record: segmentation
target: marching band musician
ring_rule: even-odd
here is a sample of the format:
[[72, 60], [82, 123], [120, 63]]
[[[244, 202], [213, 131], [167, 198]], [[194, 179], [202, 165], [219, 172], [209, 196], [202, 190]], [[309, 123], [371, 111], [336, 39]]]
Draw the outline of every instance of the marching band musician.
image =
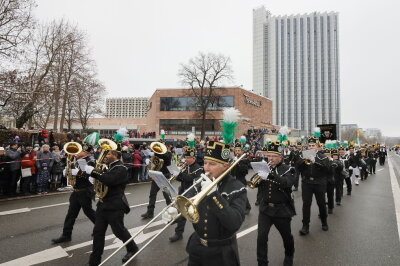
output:
[[368, 148], [367, 155], [368, 159], [369, 173], [371, 174], [375, 174], [376, 170], [376, 166], [377, 160], [376, 160], [378, 156], [375, 150], [375, 146], [373, 144], [372, 146]]
[[332, 150], [331, 151], [331, 158], [332, 156], [331, 169], [334, 177], [335, 189], [335, 199], [336, 205], [340, 206], [341, 204], [341, 200], [343, 193], [343, 185], [344, 177], [343, 173], [344, 167], [343, 163], [339, 160], [339, 151], [335, 149], [334, 149]]
[[[229, 266], [240, 265], [236, 234], [243, 222], [245, 217], [245, 213], [247, 197], [247, 192], [245, 187], [242, 183], [231, 176], [227, 175], [223, 179], [220, 184], [214, 187], [209, 193], [199, 204], [198, 209], [200, 220], [197, 224], [193, 224], [195, 231], [191, 236], [188, 242], [186, 249], [189, 254], [189, 266], [201, 265], [214, 266]], [[201, 184], [202, 190], [208, 187], [212, 183], [212, 179], [218, 177], [229, 168], [230, 153], [229, 146], [221, 142], [209, 141], [206, 148], [206, 154], [204, 158], [204, 170], [210, 177], [205, 177]]]
[[[193, 146], [190, 140], [188, 142], [189, 146], [186, 150], [184, 154], [186, 166], [179, 174], [176, 179], [181, 182], [181, 186], [179, 188], [179, 194], [181, 194], [191, 186], [192, 186], [194, 181], [198, 179], [204, 171], [202, 167], [196, 162], [196, 150], [193, 142]], [[177, 225], [174, 236], [169, 238], [170, 242], [175, 242], [183, 238], [182, 236], [184, 231], [184, 228], [186, 223], [186, 219], [182, 216], [176, 220]], [[192, 189], [186, 193], [186, 197], [192, 197], [196, 194], [195, 189]], [[193, 135], [193, 140], [195, 135], [191, 134], [187, 137], [191, 140], [191, 135]]]
[[325, 147], [323, 150], [323, 154], [328, 158], [329, 162], [329, 170], [327, 174], [327, 185], [326, 192], [327, 198], [328, 214], [333, 214], [334, 202], [335, 183], [334, 172], [332, 166], [331, 150]]
[[347, 195], [351, 195], [352, 188], [352, 184], [349, 172], [349, 164], [348, 160], [349, 156], [346, 151], [345, 148], [341, 147], [340, 149], [339, 147], [339, 157], [341, 162], [342, 162], [344, 169], [347, 173], [344, 177], [344, 179], [346, 183], [347, 191]]
[[[128, 182], [127, 169], [120, 160], [121, 156], [120, 151], [114, 150], [109, 150], [106, 156], [108, 164], [108, 170], [104, 171], [96, 169], [90, 166], [86, 166], [86, 172], [94, 178], [98, 180], [108, 187], [108, 193], [98, 202], [96, 212], [96, 220], [93, 232], [93, 251], [90, 256], [89, 265], [91, 266], [100, 264], [105, 242], [105, 233], [109, 224], [115, 236], [124, 242], [125, 242], [132, 237], [124, 225], [124, 214], [129, 213], [130, 209], [126, 197], [124, 193], [127, 182]], [[127, 253], [123, 258], [122, 263], [127, 261], [139, 250], [133, 239], [126, 245]]]
[[[154, 217], [154, 212], [157, 195], [157, 194], [160, 189], [154, 180], [151, 180], [151, 185], [149, 197], [149, 202], [148, 204], [146, 213], [145, 213], [141, 215], [142, 219], [150, 219]], [[155, 156], [163, 160], [163, 165], [161, 169], [160, 170], [168, 180], [170, 177], [170, 173], [167, 167], [171, 165], [171, 163], [172, 155], [170, 151], [166, 151], [165, 153], [161, 154], [154, 152], [154, 156]], [[166, 204], [169, 205], [172, 201], [170, 195], [169, 195], [164, 191], [162, 191], [164, 197], [166, 201]], [[163, 142], [163, 140], [160, 141]]]
[[[295, 149], [293, 152], [294, 156], [293, 160], [293, 164], [290, 166], [296, 166], [298, 161], [299, 160], [303, 149], [302, 142], [300, 141], [298, 141]], [[293, 191], [298, 191], [299, 182], [300, 176], [300, 172], [296, 169], [295, 168], [296, 172], [296, 175], [295, 173], [296, 178]]]
[[319, 149], [319, 138], [311, 135], [308, 139], [308, 148], [317, 151], [314, 163], [307, 164], [303, 157], [299, 159], [297, 168], [300, 172], [302, 177], [302, 182], [303, 218], [302, 222], [303, 226], [300, 231], [300, 235], [305, 235], [309, 234], [310, 213], [312, 201], [312, 196], [315, 195], [319, 211], [322, 224], [322, 228], [324, 231], [328, 231], [327, 216], [327, 212], [325, 202], [325, 195], [327, 183], [327, 176], [329, 165], [328, 158]]
[[94, 202], [94, 195], [93, 184], [89, 181], [90, 175], [85, 170], [79, 169], [79, 164], [78, 166], [77, 160], [82, 159], [86, 160], [87, 165], [95, 166], [95, 162], [91, 156], [92, 146], [88, 144], [84, 144], [81, 152], [75, 155], [75, 161], [73, 165], [71, 170], [73, 175], [76, 176], [76, 182], [73, 187], [73, 191], [70, 196], [69, 201], [69, 206], [67, 214], [65, 218], [62, 235], [58, 238], [52, 239], [52, 243], [55, 244], [71, 241], [71, 237], [73, 229], [74, 224], [79, 213], [82, 207], [83, 212], [90, 220], [94, 225], [95, 221], [95, 212], [92, 207], [92, 199]]
[[[248, 169], [250, 168], [250, 164], [249, 159], [245, 158], [238, 162], [238, 164], [231, 170], [231, 175], [241, 182], [246, 186], [247, 184], [246, 180], [246, 176], [248, 173]], [[243, 149], [244, 147], [242, 143], [238, 142], [235, 144], [234, 153], [235, 157], [238, 158], [244, 153]], [[251, 206], [248, 200], [248, 198], [246, 204], [246, 209], [245, 214], [248, 215], [251, 209]]]
[[258, 186], [258, 190], [262, 193], [262, 200], [259, 209], [258, 226], [257, 249], [257, 260], [259, 266], [264, 266], [268, 265], [268, 236], [271, 226], [275, 225], [283, 240], [285, 252], [284, 266], [289, 266], [293, 265], [294, 247], [294, 240], [291, 231], [291, 222], [292, 218], [295, 214], [294, 204], [291, 195], [292, 187], [295, 183], [295, 169], [283, 162], [284, 157], [281, 151], [279, 142], [272, 142], [269, 146], [267, 153], [268, 162], [271, 166], [271, 171], [266, 179], [263, 179]]

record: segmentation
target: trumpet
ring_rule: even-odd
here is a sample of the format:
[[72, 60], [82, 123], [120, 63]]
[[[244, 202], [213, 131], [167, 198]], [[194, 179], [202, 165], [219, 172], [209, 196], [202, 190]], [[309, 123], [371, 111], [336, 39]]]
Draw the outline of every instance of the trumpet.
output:
[[76, 176], [73, 176], [72, 173], [72, 166], [75, 156], [76, 155], [82, 152], [82, 146], [77, 142], [68, 142], [63, 146], [63, 150], [67, 153], [67, 167], [66, 174], [68, 182], [69, 185], [74, 186], [75, 186], [76, 182]]
[[[96, 159], [96, 164], [95, 169], [100, 170], [107, 168], [107, 167], [104, 162], [105, 158], [107, 154], [110, 150], [116, 150], [117, 148], [117, 144], [111, 140], [107, 139], [101, 139], [98, 141], [100, 148], [101, 146], [102, 150], [97, 160]], [[94, 189], [98, 198], [101, 199], [105, 197], [108, 191], [108, 187], [98, 180], [96, 178], [94, 184]]]
[[185, 218], [189, 221], [193, 223], [198, 223], [200, 219], [200, 216], [198, 211], [198, 207], [200, 203], [208, 194], [212, 189], [220, 183], [223, 179], [247, 154], [245, 153], [239, 157], [236, 161], [231, 164], [227, 170], [226, 170], [210, 184], [210, 185], [195, 196], [191, 198], [187, 198], [182, 195], [178, 195], [176, 198], [176, 207]]
[[187, 167], [187, 163], [185, 163], [187, 162], [183, 163], [182, 167], [178, 175], [172, 175], [172, 176], [169, 180], [169, 182], [171, 182], [175, 180], [176, 180], [176, 179], [179, 175], [179, 174], [184, 172], [185, 171]]

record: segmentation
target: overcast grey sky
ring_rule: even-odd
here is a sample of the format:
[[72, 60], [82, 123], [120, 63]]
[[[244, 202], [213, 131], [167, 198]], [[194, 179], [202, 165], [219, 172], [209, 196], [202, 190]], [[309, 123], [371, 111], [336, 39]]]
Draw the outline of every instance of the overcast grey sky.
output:
[[88, 34], [94, 57], [97, 63], [100, 78], [107, 87], [109, 97], [124, 97], [151, 96], [156, 88], [172, 88], [179, 87], [177, 73], [180, 63], [184, 63], [200, 51], [222, 53], [231, 57], [235, 78], [234, 85], [243, 85], [247, 89], [252, 89], [252, 12], [253, 8], [263, 5], [275, 15], [331, 11], [339, 11], [339, 26], [342, 123], [356, 123], [362, 128], [375, 127], [380, 128], [386, 136], [400, 136], [400, 92], [397, 78], [400, 74], [400, 1], [396, 0], [283, 0], [267, 1], [245, 0], [149, 0], [145, 1], [129, 0], [37, 0], [36, 17], [42, 22], [63, 18], [75, 23]]

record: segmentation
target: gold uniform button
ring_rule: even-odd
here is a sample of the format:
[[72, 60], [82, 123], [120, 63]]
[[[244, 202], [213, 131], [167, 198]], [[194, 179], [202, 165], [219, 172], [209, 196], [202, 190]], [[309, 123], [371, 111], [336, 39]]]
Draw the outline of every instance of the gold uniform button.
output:
[[203, 236], [206, 237], [208, 236], [206, 232]]
[[204, 230], [207, 230], [207, 227], [205, 225]]
[[206, 219], [203, 221], [206, 223], [209, 221]]

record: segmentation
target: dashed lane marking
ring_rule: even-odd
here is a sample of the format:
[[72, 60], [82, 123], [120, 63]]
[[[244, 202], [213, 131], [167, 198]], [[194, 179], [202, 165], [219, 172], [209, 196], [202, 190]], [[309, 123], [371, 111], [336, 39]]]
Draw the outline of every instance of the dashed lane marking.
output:
[[57, 259], [62, 258], [68, 256], [68, 254], [61, 246], [57, 246], [57, 247], [52, 248], [35, 253], [27, 256], [23, 257], [4, 263], [0, 264], [2, 266], [8, 266], [33, 265], [43, 263], [48, 261]]
[[388, 160], [390, 177], [392, 190], [394, 200], [396, 217], [397, 221], [397, 226], [399, 238], [399, 242], [400, 240], [400, 188], [394, 171], [392, 162], [390, 157], [389, 156]]

